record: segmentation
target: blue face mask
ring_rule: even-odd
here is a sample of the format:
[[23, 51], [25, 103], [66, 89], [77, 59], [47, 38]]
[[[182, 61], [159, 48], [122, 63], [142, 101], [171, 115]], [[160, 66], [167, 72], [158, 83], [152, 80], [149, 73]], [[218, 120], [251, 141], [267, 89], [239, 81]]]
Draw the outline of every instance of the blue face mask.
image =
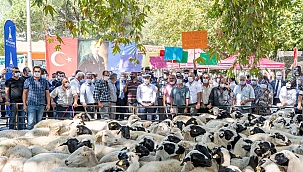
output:
[[251, 81], [251, 85], [257, 85], [257, 81]]

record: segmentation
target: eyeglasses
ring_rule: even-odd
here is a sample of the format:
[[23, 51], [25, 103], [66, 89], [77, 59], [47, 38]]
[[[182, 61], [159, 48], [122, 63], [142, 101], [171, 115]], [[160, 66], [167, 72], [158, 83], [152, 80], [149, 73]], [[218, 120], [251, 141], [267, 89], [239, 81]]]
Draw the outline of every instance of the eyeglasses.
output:
[[16, 71], [13, 73], [20, 73], [20, 71]]

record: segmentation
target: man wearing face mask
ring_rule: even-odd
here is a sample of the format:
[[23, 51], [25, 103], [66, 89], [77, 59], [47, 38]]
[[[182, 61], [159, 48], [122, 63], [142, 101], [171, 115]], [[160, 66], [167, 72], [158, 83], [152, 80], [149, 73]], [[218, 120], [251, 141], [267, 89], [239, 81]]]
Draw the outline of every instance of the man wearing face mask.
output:
[[[155, 115], [151, 115], [150, 113], [154, 113], [154, 109], [149, 107], [153, 106], [156, 100], [156, 97], [157, 87], [151, 84], [150, 81], [151, 76], [149, 74], [145, 74], [144, 76], [143, 74], [143, 79], [144, 83], [138, 86], [136, 96], [138, 104], [139, 102], [140, 107], [138, 110], [139, 113], [145, 113], [145, 114], [139, 116], [143, 120], [153, 120], [155, 119]], [[146, 114], [147, 112], [147, 115], [144, 115]]]
[[189, 70], [187, 69], [184, 70], [184, 76], [183, 74], [184, 78], [183, 82], [184, 80], [184, 83], [186, 83], [188, 82], [189, 73]]
[[[181, 75], [177, 75], [177, 81], [176, 85], [172, 88], [170, 95], [170, 101], [171, 103], [170, 112], [176, 114], [184, 114], [188, 113], [188, 109], [181, 106], [187, 106], [189, 105], [190, 93], [189, 89], [187, 86], [183, 85], [183, 80]], [[172, 107], [175, 106], [175, 108]]]
[[[42, 78], [41, 77], [41, 67], [37, 66], [36, 65], [33, 69], [34, 74], [33, 77], [27, 79], [24, 83], [23, 98], [22, 96], [23, 100], [24, 111], [29, 113], [28, 114], [28, 122], [27, 129], [30, 130], [34, 127], [35, 123], [36, 124], [42, 120], [44, 110], [47, 111], [50, 109], [50, 97], [48, 81]], [[45, 107], [45, 103], [46, 101], [46, 105]]]
[[32, 76], [31, 70], [27, 67], [24, 67], [23, 70], [23, 76], [22, 77], [24, 81]]
[[296, 102], [296, 78], [294, 77], [292, 78], [291, 78], [287, 81], [286, 85], [282, 87], [280, 92], [279, 97], [281, 104], [281, 106], [289, 106], [293, 107]]
[[[78, 100], [78, 96], [75, 90], [73, 90], [70, 86], [70, 84], [67, 78], [63, 78], [62, 81], [62, 86], [58, 87], [54, 90], [52, 91], [50, 95], [51, 99], [51, 104], [53, 108], [56, 108], [56, 118], [72, 118], [73, 107], [77, 107], [78, 106], [77, 102]], [[57, 104], [54, 100], [57, 96]]]
[[[121, 73], [120, 78], [117, 80], [115, 84], [117, 92], [117, 101], [116, 105], [119, 106], [127, 106], [127, 96], [124, 92], [124, 88], [126, 84], [127, 80], [126, 79], [126, 73]], [[126, 112], [127, 108], [125, 108], [117, 107], [116, 109], [117, 115], [116, 113], [115, 119], [117, 120], [119, 119], [124, 120], [124, 115], [127, 111]], [[134, 78], [130, 78], [133, 79], [135, 79]], [[132, 73], [131, 76], [132, 77]]]
[[25, 129], [25, 113], [23, 110], [24, 107], [23, 106], [22, 102], [23, 90], [24, 82], [23, 78], [20, 77], [20, 71], [18, 67], [13, 67], [12, 70], [12, 78], [9, 78], [5, 83], [5, 101], [6, 99], [5, 105], [10, 107], [10, 110], [13, 110], [10, 112], [9, 125], [9, 129], [14, 129], [15, 116], [14, 111], [17, 107], [18, 111], [18, 130], [22, 130]]
[[194, 80], [195, 78], [195, 74], [191, 72], [189, 75], [188, 79], [188, 83], [185, 84], [185, 86], [187, 86], [189, 88], [190, 92], [189, 106], [191, 106], [190, 111], [191, 114], [196, 114], [198, 109], [200, 109], [200, 105], [202, 93], [202, 88], [201, 84]]
[[88, 113], [90, 117], [94, 115], [95, 115], [95, 119], [97, 119], [97, 115], [95, 113], [95, 108], [94, 106], [96, 105], [95, 101], [93, 97], [94, 88], [95, 88], [94, 84], [92, 82], [92, 76], [91, 72], [87, 72], [86, 75], [86, 79], [85, 83], [81, 85], [80, 90], [80, 102], [84, 108], [87, 113]]
[[251, 85], [246, 84], [246, 82], [247, 76], [243, 74], [240, 74], [240, 84], [236, 86], [233, 92], [234, 92], [233, 104], [231, 105], [236, 106], [246, 106], [244, 107], [237, 108], [243, 113], [249, 113], [251, 110], [251, 103], [255, 98], [254, 90]]
[[163, 91], [163, 105], [167, 107], [165, 111], [167, 115], [165, 116], [166, 115], [161, 115], [159, 116], [160, 120], [164, 120], [168, 118], [171, 119], [172, 119], [172, 116], [168, 113], [170, 113], [170, 107], [172, 103], [170, 98], [170, 94], [172, 89], [175, 85], [176, 83], [176, 79], [175, 75], [169, 75], [168, 80], [168, 82], [165, 87]]
[[213, 88], [213, 86], [209, 83], [210, 79], [210, 77], [208, 73], [205, 73], [205, 74], [201, 76], [202, 80], [202, 93], [201, 98], [202, 96], [201, 101], [201, 108], [197, 111], [200, 113], [209, 113], [210, 108], [207, 108], [209, 101], [209, 97]]
[[267, 84], [263, 83], [261, 83], [260, 88], [261, 86], [262, 93], [259, 98], [257, 102], [256, 101], [256, 105], [261, 107], [260, 112], [264, 114], [269, 114], [270, 112], [270, 108], [268, 108], [272, 106], [272, 104], [273, 100], [271, 99], [273, 99], [271, 91], [268, 89], [267, 88]]
[[108, 72], [110, 71], [103, 71], [102, 76], [103, 78], [96, 81], [95, 86], [94, 92], [93, 96], [98, 105], [101, 118], [102, 119], [109, 119], [109, 113], [110, 99], [111, 99], [110, 95], [108, 82], [110, 73]]
[[[135, 72], [131, 72], [130, 77], [131, 80], [130, 81], [126, 81], [126, 83], [123, 90], [124, 90], [124, 94], [126, 94], [127, 98], [127, 106], [136, 106], [138, 105], [137, 98], [137, 90], [139, 86], [139, 85], [143, 84], [137, 79], [137, 73]], [[131, 113], [133, 113], [133, 108], [129, 108], [128, 112]], [[124, 120], [124, 116], [122, 116], [123, 118]]]
[[215, 76], [215, 80], [213, 81], [213, 85], [214, 87], [218, 87], [219, 85], [219, 81], [220, 83], [221, 78], [224, 78], [223, 74], [220, 73]]
[[210, 109], [214, 106], [218, 106], [220, 109], [229, 110], [229, 108], [223, 106], [229, 106], [232, 104], [231, 100], [234, 96], [234, 95], [230, 88], [229, 89], [229, 85], [225, 78], [221, 78], [219, 82], [218, 81], [219, 86], [217, 87], [213, 87], [209, 96], [209, 100], [208, 103], [207, 108]]
[[270, 84], [273, 89], [273, 104], [276, 105], [279, 103], [281, 103], [279, 97], [281, 88], [286, 85], [286, 83], [283, 79], [282, 81], [282, 72], [280, 71], [279, 70], [276, 74], [276, 79], [271, 82]]
[[[251, 83], [251, 85], [254, 90], [255, 98], [252, 102], [252, 106], [254, 107], [255, 106], [259, 106], [255, 103], [258, 102], [260, 97], [262, 93], [262, 90], [260, 86], [258, 85], [257, 80], [256, 78], [252, 78]], [[257, 112], [255, 107], [254, 109], [253, 107], [253, 112]]]
[[[116, 106], [117, 98], [117, 90], [115, 84], [115, 83], [117, 80], [117, 74], [115, 73], [111, 73], [113, 74], [110, 74], [108, 83], [110, 96], [110, 105], [112, 106]], [[115, 114], [112, 114], [116, 112], [116, 107], [111, 107], [110, 110], [111, 114], [110, 112], [110, 117], [111, 119], [115, 119], [116, 118]]]
[[[83, 84], [80, 84], [85, 82], [84, 77], [85, 77], [85, 73], [80, 71], [76, 71], [76, 75], [74, 80], [70, 81], [70, 85], [72, 89], [73, 90], [77, 93], [78, 97], [78, 104], [81, 104], [80, 99], [80, 86]], [[79, 106], [74, 109], [77, 113], [83, 112], [85, 111], [83, 106]]]

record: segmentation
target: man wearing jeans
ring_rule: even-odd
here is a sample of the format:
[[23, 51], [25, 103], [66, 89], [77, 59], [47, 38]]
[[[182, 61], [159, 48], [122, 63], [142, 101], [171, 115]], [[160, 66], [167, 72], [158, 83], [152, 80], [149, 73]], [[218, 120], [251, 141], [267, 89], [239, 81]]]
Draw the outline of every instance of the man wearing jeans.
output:
[[[29, 130], [33, 129], [34, 125], [41, 121], [43, 116], [44, 108], [47, 112], [50, 108], [50, 100], [49, 85], [47, 80], [41, 77], [41, 67], [37, 66], [36, 65], [33, 69], [34, 74], [33, 77], [28, 78], [24, 83], [23, 98], [22, 96], [23, 100], [24, 111], [28, 113], [28, 124], [27, 129]], [[46, 106], [45, 107], [45, 102], [47, 102]]]
[[109, 79], [109, 75], [110, 75], [108, 71], [103, 71], [102, 76], [103, 74], [103, 79], [98, 80], [95, 85], [95, 89], [93, 95], [94, 98], [97, 103], [99, 108], [99, 112], [101, 112], [101, 119], [109, 119], [109, 115], [110, 97], [108, 81]]
[[24, 81], [20, 76], [20, 72], [19, 68], [15, 67], [13, 67], [12, 70], [12, 78], [9, 78], [5, 83], [5, 100], [6, 100], [5, 104], [6, 106], [10, 106], [11, 111], [9, 121], [9, 129], [14, 129], [15, 113], [14, 115], [15, 107], [18, 107], [18, 130], [22, 130], [25, 129], [24, 125], [25, 121], [25, 114], [23, 110], [22, 100], [23, 88]]

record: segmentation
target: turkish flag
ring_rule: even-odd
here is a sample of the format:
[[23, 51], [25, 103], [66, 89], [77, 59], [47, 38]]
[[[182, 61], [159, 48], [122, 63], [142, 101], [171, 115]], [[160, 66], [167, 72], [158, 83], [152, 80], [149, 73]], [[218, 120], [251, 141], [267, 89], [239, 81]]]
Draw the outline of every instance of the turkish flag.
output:
[[64, 41], [61, 45], [61, 49], [58, 51], [55, 50], [55, 46], [60, 44], [59, 43], [56, 39], [56, 37], [46, 37], [46, 40], [49, 38], [53, 38], [55, 42], [49, 43], [46, 41], [46, 68], [50, 76], [57, 71], [63, 71], [67, 77], [69, 77], [77, 70], [77, 66], [78, 46], [78, 39], [76, 38], [60, 37]]

